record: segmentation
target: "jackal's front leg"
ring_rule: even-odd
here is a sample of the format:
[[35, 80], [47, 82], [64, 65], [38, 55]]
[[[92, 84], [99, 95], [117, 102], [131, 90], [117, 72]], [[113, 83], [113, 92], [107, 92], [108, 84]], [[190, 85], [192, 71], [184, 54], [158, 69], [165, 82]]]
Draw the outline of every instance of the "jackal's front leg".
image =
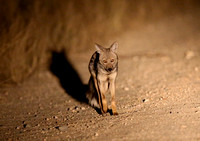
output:
[[115, 99], [115, 79], [114, 79], [110, 81], [110, 85], [111, 99], [111, 106], [113, 115], [118, 115], [117, 110]]
[[92, 70], [94, 69], [90, 67], [89, 69], [91, 73], [93, 80], [96, 91], [98, 95], [98, 101], [101, 112], [102, 114], [103, 112], [102, 99], [101, 93], [100, 92], [98, 83], [97, 78], [95, 71]]
[[101, 94], [102, 102], [103, 112], [106, 113], [108, 109], [107, 103], [105, 95], [106, 91], [107, 93], [108, 87], [108, 82], [106, 81], [99, 81], [101, 80], [98, 81], [100, 93]]

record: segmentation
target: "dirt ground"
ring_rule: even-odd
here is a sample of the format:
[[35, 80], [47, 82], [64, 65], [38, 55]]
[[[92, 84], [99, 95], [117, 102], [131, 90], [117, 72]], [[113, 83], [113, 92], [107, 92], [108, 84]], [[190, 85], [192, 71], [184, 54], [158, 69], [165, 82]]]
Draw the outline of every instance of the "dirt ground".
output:
[[[156, 23], [148, 24], [142, 28], [135, 30], [131, 30], [112, 39], [110, 43], [116, 40], [119, 44], [119, 71], [116, 86], [116, 97], [119, 116], [113, 116], [109, 114], [105, 116], [98, 114], [96, 110], [91, 107], [77, 98], [78, 94], [72, 91], [81, 93], [79, 85], [74, 86], [78, 80], [74, 81], [70, 74], [65, 74], [65, 78], [69, 78], [68, 81], [73, 82], [73, 89], [67, 93], [68, 85], [62, 85], [62, 79], [50, 70], [46, 70], [40, 71], [30, 78], [17, 86], [2, 88], [0, 92], [0, 140], [48, 140], [52, 141], [67, 140], [200, 140], [200, 34], [199, 25], [191, 16], [181, 18], [168, 18]], [[88, 65], [89, 59], [96, 48], [92, 48], [87, 52], [77, 52], [69, 54], [68, 59], [75, 69], [72, 75], [86, 84], [89, 78]]]

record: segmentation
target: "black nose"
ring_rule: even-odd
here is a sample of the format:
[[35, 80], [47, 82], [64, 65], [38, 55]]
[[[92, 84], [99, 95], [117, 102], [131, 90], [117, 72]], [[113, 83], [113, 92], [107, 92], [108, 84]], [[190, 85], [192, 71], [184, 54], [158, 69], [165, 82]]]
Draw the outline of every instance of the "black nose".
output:
[[108, 71], [112, 71], [112, 68], [108, 68]]

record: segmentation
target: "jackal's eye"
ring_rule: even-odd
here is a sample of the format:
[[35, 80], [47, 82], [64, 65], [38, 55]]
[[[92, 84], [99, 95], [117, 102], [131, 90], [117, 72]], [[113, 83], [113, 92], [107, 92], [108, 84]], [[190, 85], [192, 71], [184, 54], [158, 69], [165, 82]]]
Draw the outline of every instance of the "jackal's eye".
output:
[[107, 63], [107, 60], [103, 60], [103, 63]]
[[114, 59], [111, 59], [111, 62], [114, 62]]

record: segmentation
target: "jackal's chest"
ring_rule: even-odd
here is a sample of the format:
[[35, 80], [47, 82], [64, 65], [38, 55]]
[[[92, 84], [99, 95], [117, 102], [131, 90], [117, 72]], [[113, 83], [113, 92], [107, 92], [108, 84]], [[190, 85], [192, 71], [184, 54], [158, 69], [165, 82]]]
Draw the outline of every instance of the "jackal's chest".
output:
[[115, 80], [116, 76], [117, 76], [117, 72], [112, 72], [114, 73], [107, 74], [101, 73], [97, 75], [97, 79], [100, 81], [102, 81], [102, 82]]

